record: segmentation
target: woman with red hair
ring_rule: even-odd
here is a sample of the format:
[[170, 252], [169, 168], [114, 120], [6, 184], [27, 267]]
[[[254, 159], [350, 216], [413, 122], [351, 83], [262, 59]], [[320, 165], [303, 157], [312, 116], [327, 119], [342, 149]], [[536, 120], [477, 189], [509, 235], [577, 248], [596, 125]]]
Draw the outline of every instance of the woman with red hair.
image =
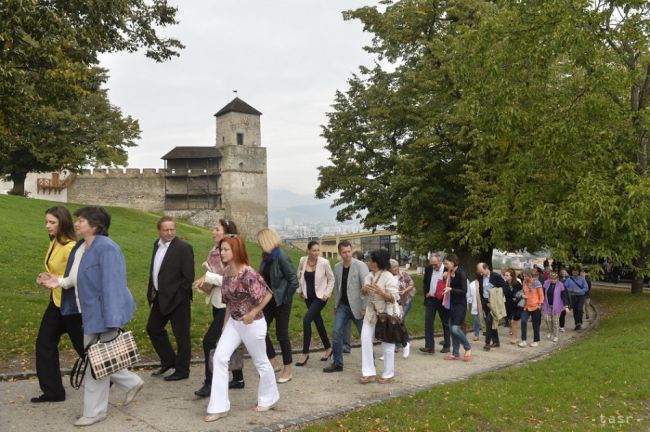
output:
[[222, 263], [226, 266], [221, 288], [222, 301], [226, 306], [226, 323], [214, 354], [212, 384], [205, 422], [215, 421], [226, 416], [230, 408], [228, 393], [228, 364], [231, 356], [242, 341], [245, 345], [260, 376], [257, 405], [254, 411], [261, 412], [270, 410], [280, 398], [273, 369], [266, 353], [266, 339], [267, 327], [262, 310], [272, 298], [272, 293], [260, 274], [251, 268], [244, 243], [239, 236], [230, 234], [224, 237], [219, 244]]

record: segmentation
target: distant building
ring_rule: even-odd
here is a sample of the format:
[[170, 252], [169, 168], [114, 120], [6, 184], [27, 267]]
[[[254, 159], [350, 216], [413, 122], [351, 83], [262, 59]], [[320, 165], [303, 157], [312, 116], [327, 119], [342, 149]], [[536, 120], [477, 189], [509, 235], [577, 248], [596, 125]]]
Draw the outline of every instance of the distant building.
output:
[[400, 259], [401, 251], [399, 242], [400, 236], [394, 231], [383, 230], [372, 232], [358, 232], [358, 233], [324, 236], [320, 237], [321, 255], [326, 258], [339, 258], [338, 251], [338, 245], [340, 241], [345, 240], [350, 241], [353, 251], [361, 251], [365, 256], [369, 252], [380, 248], [384, 248], [388, 250], [392, 258]]

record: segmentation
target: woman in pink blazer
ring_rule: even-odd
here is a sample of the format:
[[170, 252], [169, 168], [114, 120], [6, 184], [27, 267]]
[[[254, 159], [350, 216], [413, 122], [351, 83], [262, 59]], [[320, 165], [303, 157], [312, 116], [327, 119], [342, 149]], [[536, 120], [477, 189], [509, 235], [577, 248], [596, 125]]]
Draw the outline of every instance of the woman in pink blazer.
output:
[[334, 276], [329, 261], [324, 258], [320, 257], [320, 244], [316, 241], [309, 241], [308, 246], [308, 255], [301, 258], [298, 270], [300, 291], [301, 295], [305, 300], [308, 310], [303, 319], [303, 351], [300, 359], [296, 362], [296, 366], [303, 366], [308, 362], [311, 337], [311, 324], [313, 320], [325, 349], [325, 354], [320, 361], [327, 361], [332, 353], [332, 348], [322, 319], [321, 312], [332, 292], [335, 283]]

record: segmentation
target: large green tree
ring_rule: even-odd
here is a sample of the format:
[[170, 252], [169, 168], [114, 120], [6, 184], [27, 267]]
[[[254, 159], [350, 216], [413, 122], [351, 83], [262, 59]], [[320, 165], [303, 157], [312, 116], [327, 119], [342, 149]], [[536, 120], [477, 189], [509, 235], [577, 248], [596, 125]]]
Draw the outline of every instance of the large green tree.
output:
[[[476, 255], [495, 248], [508, 249], [549, 247], [559, 259], [570, 263], [607, 259], [617, 265], [630, 266], [635, 275], [632, 292], [640, 292], [643, 277], [649, 274], [650, 184], [647, 177], [648, 143], [648, 99], [650, 95], [650, 1], [505, 0], [491, 1], [467, 0], [434, 1], [405, 0], [349, 12], [346, 17], [359, 19], [374, 37], [369, 51], [377, 54], [378, 66], [351, 80], [349, 92], [339, 93], [324, 133], [334, 166], [321, 168], [319, 196], [338, 193], [342, 219], [366, 209], [365, 227], [392, 224], [419, 249], [450, 248]], [[364, 136], [374, 137], [362, 150], [356, 143], [360, 133], [349, 125], [363, 124]], [[378, 175], [376, 168], [379, 161], [390, 169]]]
[[502, 244], [499, 228], [507, 224], [521, 239], [533, 234], [566, 263], [607, 259], [617, 265], [628, 266], [634, 273], [632, 292], [641, 292], [643, 279], [648, 273], [648, 250], [650, 219], [648, 199], [650, 192], [647, 171], [648, 98], [650, 94], [649, 3], [643, 2], [554, 0], [550, 1], [499, 1], [494, 14], [484, 20], [480, 28], [465, 33], [459, 47], [458, 76], [465, 90], [464, 107], [479, 138], [475, 151], [481, 153], [494, 148], [500, 153], [503, 166], [492, 179], [495, 186], [486, 194], [475, 194], [484, 184], [487, 172], [479, 170], [470, 187], [470, 202], [477, 203], [481, 199], [499, 203], [465, 220], [463, 227], [474, 237], [489, 228], [496, 244]]
[[404, 1], [395, 3], [383, 2], [386, 6], [382, 13], [375, 7], [367, 7], [346, 13], [346, 19], [361, 19], [365, 29], [373, 34], [373, 43], [367, 50], [377, 56], [377, 65], [371, 69], [362, 68], [349, 82], [349, 89], [344, 93], [338, 91], [328, 123], [323, 129], [332, 165], [320, 168], [318, 196], [337, 195], [335, 204], [344, 206], [337, 215], [341, 220], [355, 216], [360, 217], [365, 227], [371, 229], [381, 226], [396, 227], [407, 244], [419, 251], [446, 249], [456, 251], [466, 267], [479, 259], [490, 260], [493, 245], [489, 242], [471, 246], [459, 226], [467, 206], [465, 168], [471, 153], [473, 138], [466, 119], [456, 115], [456, 106], [463, 97], [461, 90], [452, 76], [453, 42], [464, 29], [475, 27], [479, 21], [474, 9], [457, 8], [445, 2]]
[[163, 61], [177, 55], [182, 46], [176, 39], [159, 37], [158, 28], [175, 24], [176, 9], [168, 5], [165, 0], [65, 1], [7, 0], [0, 3], [0, 130], [0, 173], [14, 181], [14, 193], [23, 194], [25, 177], [28, 172], [67, 169], [74, 171], [86, 165], [125, 165], [127, 160], [127, 148], [133, 146], [139, 135], [139, 125], [132, 118], [123, 116], [120, 110], [111, 104], [103, 87], [107, 79], [106, 71], [99, 67], [98, 55], [103, 53], [144, 49], [147, 56], [157, 61]]

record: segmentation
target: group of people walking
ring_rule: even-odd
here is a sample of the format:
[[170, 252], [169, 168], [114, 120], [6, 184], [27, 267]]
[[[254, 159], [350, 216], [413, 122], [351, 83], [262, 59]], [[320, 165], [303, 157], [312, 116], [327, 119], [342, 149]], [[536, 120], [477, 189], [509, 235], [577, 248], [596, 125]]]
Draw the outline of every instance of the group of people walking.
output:
[[[367, 263], [353, 257], [352, 245], [343, 239], [338, 245], [340, 260], [332, 269], [328, 260], [321, 257], [319, 242], [309, 242], [306, 256], [301, 259], [297, 270], [281, 247], [281, 239], [273, 229], [262, 229], [256, 237], [263, 252], [260, 269], [252, 269], [245, 244], [232, 220], [220, 219], [211, 233], [214, 244], [203, 263], [204, 272], [196, 279], [192, 246], [176, 236], [176, 223], [171, 217], [163, 217], [157, 222], [158, 237], [153, 244], [147, 296], [150, 311], [146, 328], [161, 365], [152, 375], [171, 382], [189, 378], [191, 347], [190, 329], [193, 292], [194, 288], [206, 294], [205, 302], [212, 308], [212, 320], [204, 336], [205, 380], [195, 394], [200, 398], [209, 397], [205, 421], [210, 422], [225, 417], [230, 410], [229, 389], [244, 389], [243, 356], [245, 347], [260, 377], [255, 412], [270, 411], [280, 399], [278, 385], [293, 380], [293, 367], [304, 367], [310, 358], [313, 323], [325, 349], [321, 362], [332, 361], [322, 371], [326, 373], [342, 372], [344, 365], [344, 345], [349, 339], [350, 324], [354, 324], [360, 334], [362, 355], [360, 383], [389, 383], [395, 379], [395, 353], [400, 347], [405, 358], [411, 353], [408, 330], [401, 341], [382, 342], [383, 373], [377, 374], [373, 345], [378, 318], [386, 313], [402, 320], [410, 310], [416, 290], [413, 281], [383, 248], [370, 252]], [[38, 274], [37, 283], [50, 290], [50, 302], [43, 317], [36, 344], [36, 367], [42, 394], [32, 399], [34, 403], [66, 400], [59, 370], [58, 343], [66, 332], [79, 356], [93, 342], [110, 340], [132, 319], [136, 305], [127, 284], [125, 260], [119, 246], [108, 237], [111, 215], [102, 207], [85, 207], [75, 211], [76, 221], [65, 207], [59, 206], [46, 210], [46, 227], [51, 241], [45, 257], [45, 272]], [[483, 263], [478, 265], [476, 281], [470, 283], [456, 256], [450, 253], [443, 258], [433, 255], [424, 276], [425, 326], [425, 346], [420, 350], [427, 354], [435, 353], [434, 322], [437, 313], [443, 325], [443, 351], [446, 360], [472, 360], [472, 347], [463, 329], [468, 307], [475, 320], [473, 340], [478, 340], [481, 320], [486, 330], [486, 351], [499, 346], [497, 323], [503, 316], [511, 323], [521, 322], [521, 347], [527, 344], [526, 321], [532, 319], [535, 345], [539, 340], [539, 324], [544, 313], [550, 336], [556, 342], [562, 324], [561, 315], [571, 305], [578, 306], [586, 289], [585, 279], [575, 275], [563, 279], [553, 272], [542, 282], [526, 270], [520, 283], [514, 271], [507, 268], [503, 278]], [[74, 425], [87, 426], [106, 419], [111, 382], [125, 391], [125, 405], [131, 402], [145, 384], [139, 376], [125, 369], [97, 381], [88, 370], [84, 380], [84, 412]], [[298, 292], [308, 308], [303, 317], [303, 344], [300, 358], [294, 363], [289, 328], [294, 293]], [[328, 336], [321, 313], [332, 296], [335, 310], [332, 341]], [[278, 357], [268, 332], [274, 321], [281, 353]], [[177, 343], [174, 351], [166, 328], [169, 322]], [[517, 342], [515, 324], [511, 324], [512, 341]], [[575, 311], [577, 329], [582, 321]]]

